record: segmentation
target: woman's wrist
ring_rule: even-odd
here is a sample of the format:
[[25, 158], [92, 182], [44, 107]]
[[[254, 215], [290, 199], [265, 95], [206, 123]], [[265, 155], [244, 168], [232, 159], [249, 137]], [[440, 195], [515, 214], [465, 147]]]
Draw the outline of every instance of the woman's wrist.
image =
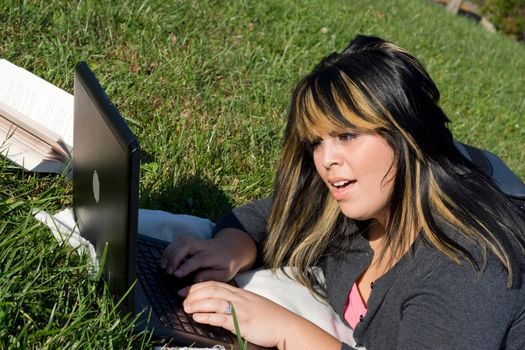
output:
[[292, 319], [285, 322], [285, 330], [283, 327], [283, 335], [277, 345], [278, 349], [282, 350], [305, 349], [309, 348], [316, 349], [340, 350], [343, 344], [337, 339], [316, 325], [302, 317], [290, 312]]
[[253, 266], [257, 256], [257, 248], [253, 239], [245, 232], [236, 228], [226, 228], [218, 231], [214, 237], [215, 240], [224, 242], [232, 253], [236, 267], [235, 273], [248, 270]]

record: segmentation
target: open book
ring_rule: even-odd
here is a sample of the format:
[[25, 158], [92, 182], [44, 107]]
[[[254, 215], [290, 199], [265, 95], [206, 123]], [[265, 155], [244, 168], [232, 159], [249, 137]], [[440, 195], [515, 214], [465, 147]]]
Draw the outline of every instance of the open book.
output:
[[4, 59], [0, 59], [0, 153], [16, 164], [29, 171], [51, 173], [69, 172], [73, 143], [73, 113], [74, 103], [72, 95], [33, 74], [28, 71], [13, 64]]

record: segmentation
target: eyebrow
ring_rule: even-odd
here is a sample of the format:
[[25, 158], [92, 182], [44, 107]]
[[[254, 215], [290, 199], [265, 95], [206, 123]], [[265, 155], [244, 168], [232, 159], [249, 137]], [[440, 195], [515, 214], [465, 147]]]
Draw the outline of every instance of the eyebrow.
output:
[[336, 137], [342, 134], [358, 134], [363, 132], [355, 128], [347, 128], [343, 130], [333, 131], [332, 131], [327, 134], [331, 137]]

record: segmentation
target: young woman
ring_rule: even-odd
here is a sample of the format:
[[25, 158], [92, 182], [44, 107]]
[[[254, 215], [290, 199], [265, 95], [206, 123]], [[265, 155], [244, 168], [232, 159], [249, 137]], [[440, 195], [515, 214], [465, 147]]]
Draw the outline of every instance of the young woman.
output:
[[[166, 249], [164, 263], [170, 272], [181, 276], [201, 267], [198, 279], [224, 281], [262, 261], [270, 268], [293, 266], [296, 279], [317, 293], [309, 267], [321, 266], [326, 280], [323, 295], [354, 331], [356, 343], [369, 349], [525, 349], [525, 224], [517, 209], [492, 182], [457, 150], [447, 126], [448, 119], [438, 104], [439, 92], [420, 62], [411, 54], [391, 43], [374, 37], [357, 36], [343, 52], [329, 55], [308, 75], [301, 80], [294, 91], [273, 198], [235, 209], [218, 224], [214, 239], [206, 241], [184, 238]], [[198, 321], [234, 330], [230, 308], [234, 305], [243, 337], [253, 343], [285, 349], [351, 349], [314, 325], [264, 298], [219, 282], [202, 282], [180, 292], [186, 296], [184, 307]]]

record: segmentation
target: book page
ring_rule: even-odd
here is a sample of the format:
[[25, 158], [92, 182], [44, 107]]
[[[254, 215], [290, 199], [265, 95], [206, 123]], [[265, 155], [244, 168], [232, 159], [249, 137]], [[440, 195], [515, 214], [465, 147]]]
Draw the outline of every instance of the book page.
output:
[[59, 135], [48, 129], [43, 130], [36, 125], [32, 119], [28, 118], [9, 106], [4, 103], [0, 100], [0, 117], [4, 118], [12, 124], [20, 128], [42, 141], [46, 143], [51, 147], [57, 149], [66, 148], [61, 151], [64, 153], [69, 154], [69, 149], [66, 147], [62, 147], [63, 143], [59, 142], [63, 139]]
[[74, 103], [72, 95], [35, 75], [30, 72], [11, 63], [4, 59], [0, 59], [0, 101], [11, 107], [40, 125], [52, 131], [60, 136], [71, 150], [73, 144], [73, 113]]
[[30, 171], [41, 172], [50, 172], [61, 173], [66, 167], [69, 162], [68, 157], [62, 149], [58, 150], [23, 129], [19, 128], [8, 120], [4, 118], [0, 115], [0, 153], [16, 164]]

